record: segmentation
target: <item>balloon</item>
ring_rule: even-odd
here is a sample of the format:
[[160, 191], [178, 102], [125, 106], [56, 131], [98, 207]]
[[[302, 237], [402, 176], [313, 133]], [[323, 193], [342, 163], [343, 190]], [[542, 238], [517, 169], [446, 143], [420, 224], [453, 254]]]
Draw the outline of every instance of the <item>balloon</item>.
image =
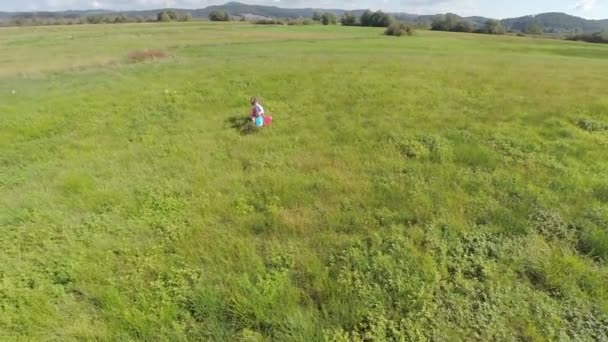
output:
[[255, 125], [258, 127], [262, 127], [264, 125], [264, 121], [263, 117], [259, 116], [255, 119]]
[[264, 116], [263, 120], [263, 124], [266, 126], [270, 126], [272, 124], [272, 120], [273, 120], [272, 116]]

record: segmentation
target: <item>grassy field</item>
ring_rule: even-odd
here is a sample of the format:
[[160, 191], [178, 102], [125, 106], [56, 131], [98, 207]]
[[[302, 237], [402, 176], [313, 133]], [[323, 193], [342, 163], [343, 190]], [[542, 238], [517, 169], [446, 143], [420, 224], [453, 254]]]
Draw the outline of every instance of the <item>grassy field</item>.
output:
[[[277, 27], [234, 24], [185, 23], [0, 29], [0, 335], [3, 340], [292, 341], [453, 341], [457, 340], [500, 341], [608, 341], [608, 46], [552, 40], [419, 31], [413, 38], [384, 37], [380, 29], [345, 27]], [[276, 122], [260, 131], [244, 127], [249, 97], [257, 94]], [[132, 51], [147, 48], [164, 49], [171, 57], [153, 62], [135, 63], [126, 58]]]

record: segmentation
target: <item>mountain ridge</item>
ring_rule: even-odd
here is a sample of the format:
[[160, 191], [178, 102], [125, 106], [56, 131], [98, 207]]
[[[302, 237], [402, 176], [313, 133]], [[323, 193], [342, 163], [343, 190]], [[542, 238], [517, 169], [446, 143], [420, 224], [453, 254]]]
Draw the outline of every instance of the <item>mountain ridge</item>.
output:
[[[158, 12], [171, 9], [180, 12], [188, 12], [195, 18], [206, 19], [211, 11], [225, 11], [233, 16], [245, 16], [290, 18], [311, 17], [316, 12], [331, 12], [341, 17], [346, 12], [361, 15], [366, 9], [351, 10], [337, 9], [303, 8], [284, 8], [275, 6], [253, 5], [233, 1], [222, 5], [214, 5], [203, 8], [195, 9], [165, 8], [146, 10], [136, 10], [120, 11], [100, 9], [88, 10], [49, 11], [31, 12], [0, 12], [0, 20], [8, 20], [32, 16], [54, 18], [62, 17], [69, 18], [75, 18], [103, 14], [123, 14], [131, 16], [143, 16], [148, 17], [155, 16]], [[608, 31], [608, 19], [594, 20], [559, 12], [549, 12], [538, 14], [504, 19], [500, 20], [506, 28], [513, 31], [524, 31], [526, 27], [533, 23], [539, 24], [543, 27], [545, 32], [569, 32], [576, 31], [589, 32]], [[427, 24], [443, 14], [427, 15], [421, 15], [401, 12], [389, 13], [400, 20]], [[476, 24], [480, 25], [490, 18], [481, 16], [461, 17]]]

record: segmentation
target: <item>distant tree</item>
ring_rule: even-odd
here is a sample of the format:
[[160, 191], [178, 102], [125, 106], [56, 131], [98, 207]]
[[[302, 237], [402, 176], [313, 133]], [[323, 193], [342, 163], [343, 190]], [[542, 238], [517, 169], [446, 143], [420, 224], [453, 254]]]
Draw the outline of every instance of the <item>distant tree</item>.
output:
[[157, 21], [162, 22], [169, 22], [171, 21], [171, 17], [169, 16], [167, 12], [163, 11], [163, 12], [158, 13], [157, 17]]
[[431, 30], [441, 31], [464, 32], [473, 32], [474, 28], [474, 24], [470, 21], [463, 18], [455, 14], [450, 13], [443, 15], [437, 16], [431, 25]]
[[229, 21], [230, 19], [230, 17], [228, 13], [224, 11], [212, 11], [209, 15], [209, 19], [212, 21]]
[[393, 23], [396, 21], [393, 16], [392, 16], [389, 14], [384, 14], [384, 16], [380, 23], [381, 23], [380, 27], [388, 27]]
[[322, 19], [322, 13], [318, 12], [315, 11], [313, 14], [312, 18], [315, 22], [316, 21], [320, 22]]
[[377, 11], [372, 14], [371, 19], [371, 26], [378, 27], [388, 27], [393, 22], [393, 18], [389, 15], [381, 11]]
[[181, 15], [180, 14], [179, 21], [184, 22], [190, 21], [192, 20], [192, 16], [191, 13], [185, 13]]
[[501, 35], [505, 34], [505, 29], [500, 20], [490, 19], [485, 22], [484, 27], [483, 29], [484, 33]]
[[433, 22], [432, 20], [424, 18], [425, 19], [416, 20], [415, 23], [415, 27], [419, 29], [430, 30]]
[[566, 38], [569, 40], [582, 41], [583, 41], [591, 43], [601, 43], [608, 44], [608, 31], [603, 31], [605, 32], [587, 33], [583, 33]]
[[333, 13], [325, 12], [327, 13], [323, 13], [322, 16], [321, 21], [323, 25], [333, 25], [337, 24], [337, 18], [335, 14]]
[[571, 34], [574, 35], [579, 35], [584, 33], [584, 30], [580, 28], [574, 28], [573, 30], [572, 28]]
[[431, 29], [437, 31], [450, 31], [451, 29], [448, 25], [446, 19], [444, 15], [440, 15], [433, 21], [431, 25]]
[[531, 20], [526, 26], [524, 30], [525, 33], [530, 34], [536, 35], [540, 35], [544, 32], [544, 28], [542, 23], [541, 22], [536, 20]]
[[176, 11], [172, 10], [168, 10], [167, 12], [166, 10], [167, 15], [170, 17], [171, 21], [177, 21], [179, 19], [179, 15]]
[[448, 13], [447, 15], [446, 13], [445, 20], [447, 25], [450, 31], [453, 31], [457, 25], [463, 21], [464, 21], [464, 19], [456, 14], [452, 13]]
[[362, 14], [360, 20], [361, 26], [378, 27], [388, 27], [394, 21], [393, 17], [381, 11], [372, 12], [368, 10]]
[[94, 15], [92, 16], [87, 16], [86, 19], [87, 23], [92, 24], [98, 24], [102, 22], [102, 17], [99, 15]]
[[114, 18], [114, 23], [125, 23], [129, 22], [129, 18], [126, 16], [122, 14], [120, 14]]
[[361, 15], [360, 20], [361, 27], [362, 26], [372, 26], [371, 24], [371, 20], [373, 13], [372, 11], [368, 10], [367, 10]]
[[255, 21], [255, 24], [262, 25], [284, 25], [285, 23], [283, 20], [279, 19], [262, 19]]
[[341, 24], [344, 26], [354, 26], [358, 25], [357, 18], [351, 13], [345, 13], [341, 19]]
[[456, 32], [466, 32], [468, 33], [473, 32], [474, 26], [473, 28], [473, 23], [467, 20], [462, 20], [453, 25], [451, 31]]
[[386, 29], [384, 33], [385, 35], [398, 36], [404, 36], [402, 35], [412, 36], [414, 33], [414, 29], [410, 26], [404, 23], [400, 22], [397, 22], [393, 23]]

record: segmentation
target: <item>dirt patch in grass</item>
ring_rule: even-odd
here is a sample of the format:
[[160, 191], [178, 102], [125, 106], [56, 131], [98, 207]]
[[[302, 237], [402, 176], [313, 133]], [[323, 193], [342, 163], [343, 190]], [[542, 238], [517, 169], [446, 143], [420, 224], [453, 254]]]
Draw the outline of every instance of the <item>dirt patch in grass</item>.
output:
[[154, 49], [150, 49], [146, 50], [137, 50], [129, 53], [128, 57], [129, 61], [137, 63], [138, 62], [143, 62], [147, 61], [163, 59], [169, 57], [168, 53], [162, 50]]

